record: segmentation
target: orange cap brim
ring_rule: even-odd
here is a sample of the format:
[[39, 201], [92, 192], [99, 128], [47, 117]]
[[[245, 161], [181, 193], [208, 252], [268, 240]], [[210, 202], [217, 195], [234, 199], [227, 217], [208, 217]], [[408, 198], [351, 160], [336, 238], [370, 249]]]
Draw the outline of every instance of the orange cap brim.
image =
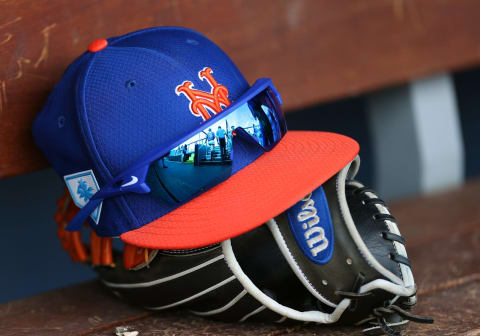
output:
[[226, 240], [256, 228], [289, 208], [310, 192], [321, 185], [355, 158], [359, 150], [359, 145], [352, 139], [342, 135], [324, 132], [298, 131], [289, 131], [273, 150], [264, 154], [228, 179], [171, 212], [140, 228], [122, 234], [121, 239], [129, 244], [152, 249], [184, 249], [201, 247]]

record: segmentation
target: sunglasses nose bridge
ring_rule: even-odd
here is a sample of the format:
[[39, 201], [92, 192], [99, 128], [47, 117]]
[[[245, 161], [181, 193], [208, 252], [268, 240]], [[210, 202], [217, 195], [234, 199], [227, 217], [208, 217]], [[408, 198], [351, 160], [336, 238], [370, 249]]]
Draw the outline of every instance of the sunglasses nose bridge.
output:
[[236, 140], [239, 141], [243, 143], [247, 146], [246, 148], [242, 148], [242, 150], [252, 150], [252, 148], [257, 148], [262, 150], [262, 152], [265, 152], [265, 149], [252, 134], [248, 133], [247, 131], [240, 127], [238, 127], [235, 131], [235, 135], [232, 140], [238, 139]]
[[237, 128], [236, 134], [233, 138], [232, 143], [232, 151], [234, 158], [232, 162], [232, 174], [234, 174], [240, 170], [245, 166], [247, 162], [251, 162], [255, 161], [258, 157], [265, 153], [264, 148], [249, 134], [241, 128]]

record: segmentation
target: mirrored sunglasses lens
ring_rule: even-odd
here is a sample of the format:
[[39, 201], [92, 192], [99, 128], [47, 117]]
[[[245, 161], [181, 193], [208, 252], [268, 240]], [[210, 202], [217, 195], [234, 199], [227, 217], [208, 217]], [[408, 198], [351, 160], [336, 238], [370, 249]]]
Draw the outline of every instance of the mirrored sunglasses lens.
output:
[[229, 178], [231, 174], [234, 155], [232, 148], [236, 128], [241, 128], [266, 150], [270, 150], [280, 139], [282, 134], [279, 118], [275, 110], [276, 106], [266, 94], [261, 94], [241, 106], [234, 111], [210, 125], [170, 151], [166, 156], [157, 160], [150, 165], [146, 181], [151, 190], [153, 196], [170, 203], [183, 203], [204, 191]]
[[171, 150], [169, 154], [156, 161], [151, 165], [147, 175], [147, 183], [151, 189], [153, 195], [158, 197], [167, 202], [180, 203], [185, 202], [193, 196], [200, 193], [225, 180], [231, 175], [231, 141], [227, 140], [226, 130], [218, 128], [216, 133], [211, 129], [199, 133], [179, 146]]

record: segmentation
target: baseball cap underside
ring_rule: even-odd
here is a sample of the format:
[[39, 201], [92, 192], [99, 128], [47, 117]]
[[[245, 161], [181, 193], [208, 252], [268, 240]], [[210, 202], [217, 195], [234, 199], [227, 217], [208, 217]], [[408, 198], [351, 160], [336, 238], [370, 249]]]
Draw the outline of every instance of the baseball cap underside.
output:
[[152, 249], [184, 249], [200, 247], [220, 242], [254, 229], [292, 206], [306, 195], [321, 185], [355, 158], [359, 150], [359, 145], [352, 139], [342, 135], [325, 132], [299, 131], [289, 131], [274, 149], [262, 155], [252, 163], [225, 181], [171, 212], [140, 228], [122, 234], [121, 239], [129, 244]]

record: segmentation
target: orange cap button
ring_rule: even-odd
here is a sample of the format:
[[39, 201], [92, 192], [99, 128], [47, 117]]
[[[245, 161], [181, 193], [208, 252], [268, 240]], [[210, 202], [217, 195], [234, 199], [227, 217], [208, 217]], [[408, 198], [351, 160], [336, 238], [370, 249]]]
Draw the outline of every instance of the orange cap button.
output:
[[103, 39], [99, 39], [92, 41], [88, 46], [88, 51], [93, 52], [97, 52], [105, 48], [108, 44], [107, 40]]

